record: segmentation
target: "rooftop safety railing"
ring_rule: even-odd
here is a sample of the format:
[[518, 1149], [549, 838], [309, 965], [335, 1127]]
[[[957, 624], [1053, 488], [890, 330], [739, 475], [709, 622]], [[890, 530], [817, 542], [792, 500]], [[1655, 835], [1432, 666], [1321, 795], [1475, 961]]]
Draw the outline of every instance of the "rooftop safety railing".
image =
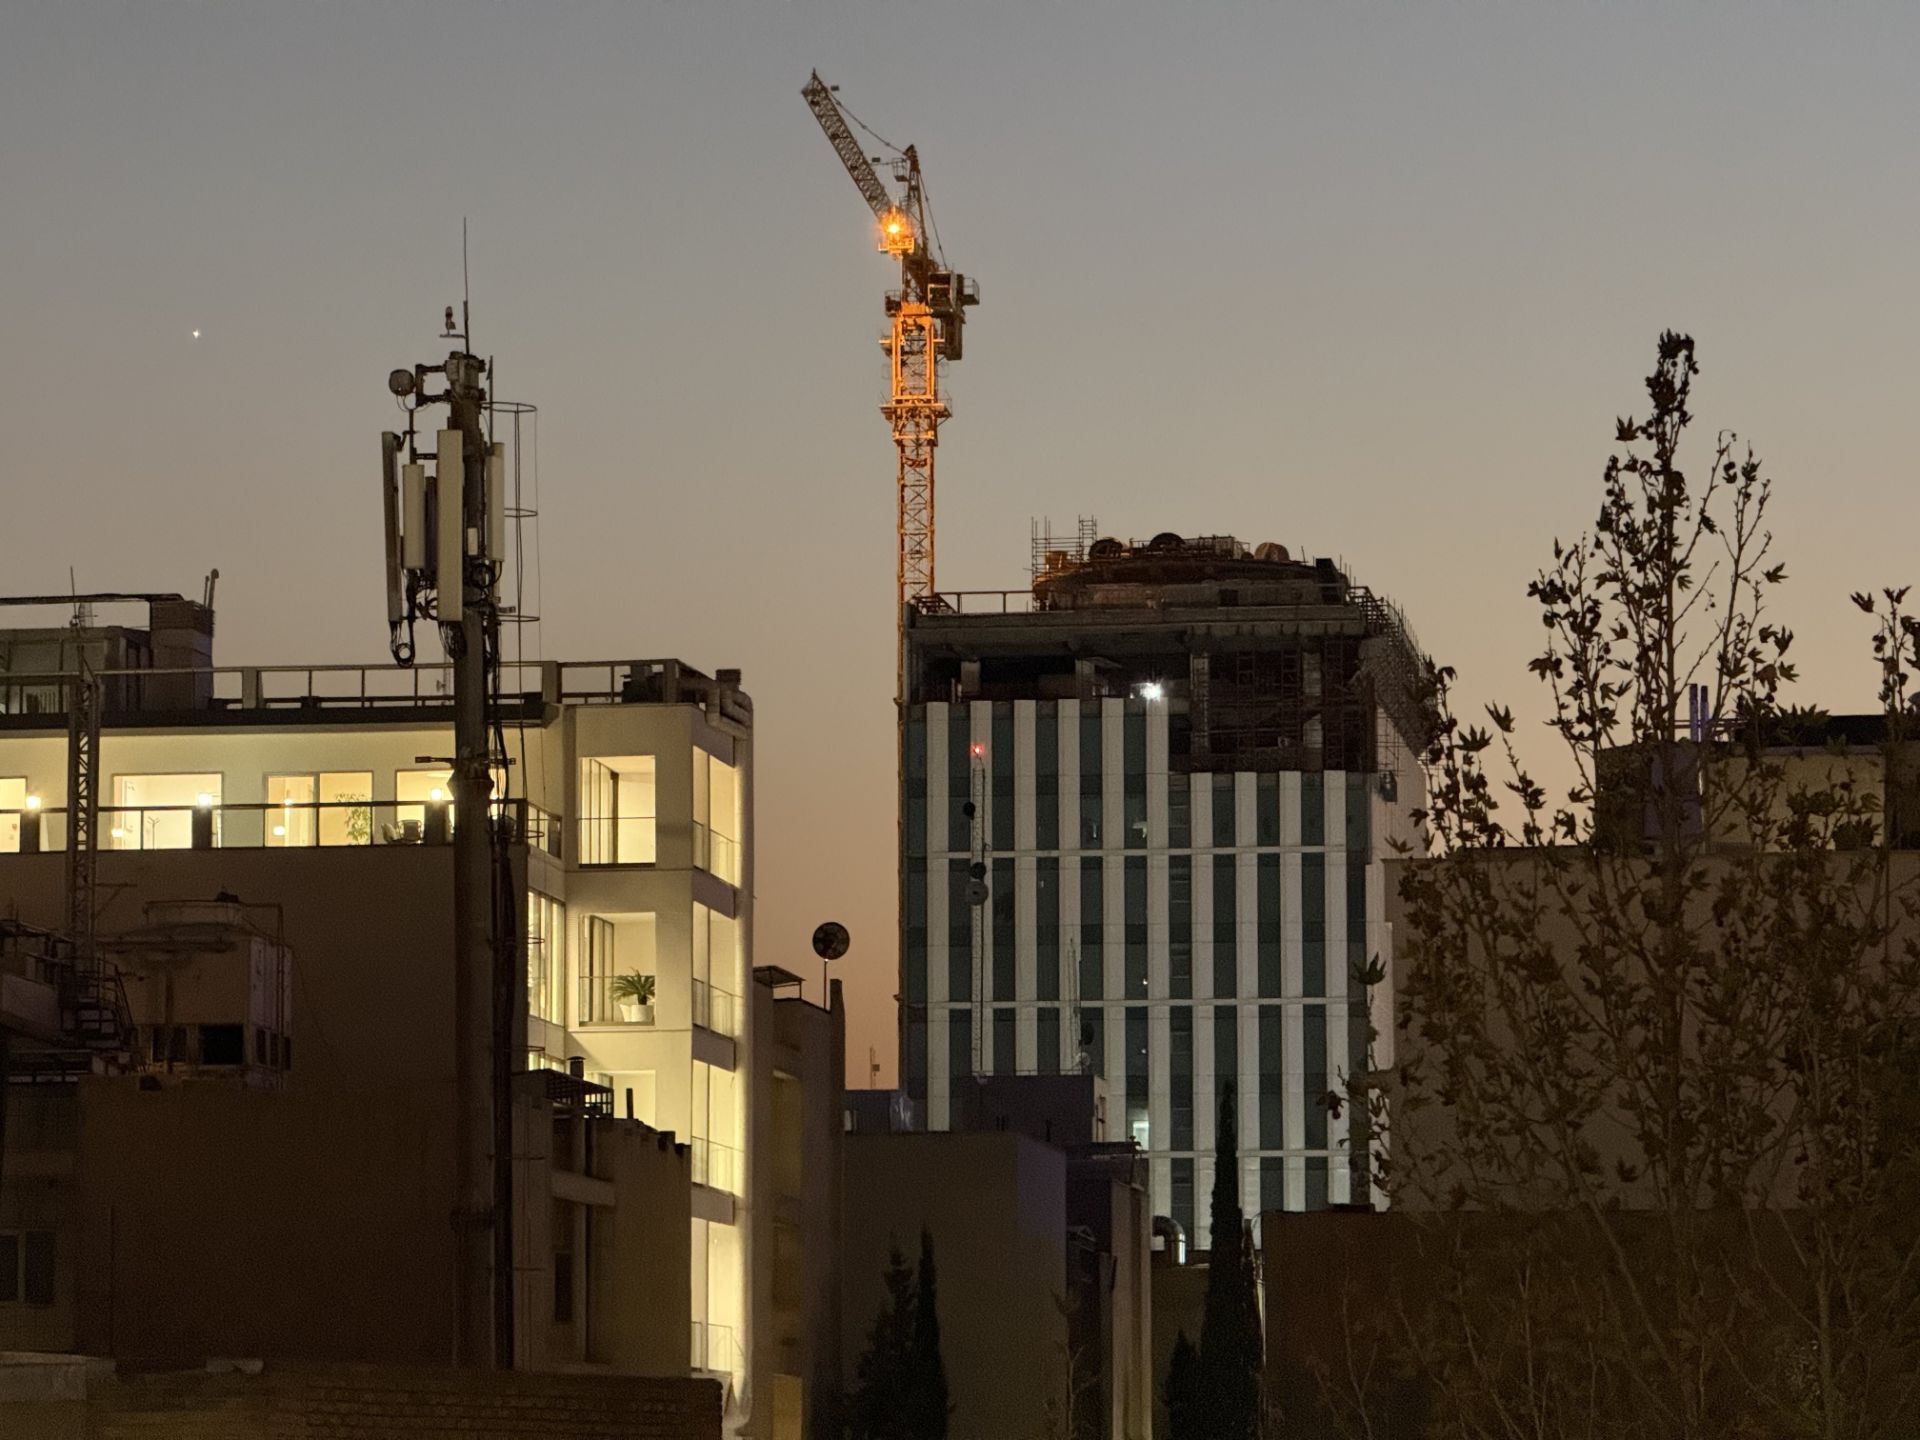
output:
[[[105, 669], [94, 672], [106, 713], [362, 709], [416, 709], [452, 705], [452, 667], [441, 663], [404, 666], [398, 664]], [[715, 704], [730, 718], [750, 720], [751, 704], [738, 689], [671, 659], [502, 663], [499, 690], [505, 699], [536, 703], [664, 703]], [[37, 716], [65, 723], [73, 672], [0, 673], [0, 716]]]
[[968, 590], [938, 591], [914, 601], [915, 607], [924, 614], [1010, 614], [1029, 613], [1036, 609], [1032, 589], [1016, 590]]

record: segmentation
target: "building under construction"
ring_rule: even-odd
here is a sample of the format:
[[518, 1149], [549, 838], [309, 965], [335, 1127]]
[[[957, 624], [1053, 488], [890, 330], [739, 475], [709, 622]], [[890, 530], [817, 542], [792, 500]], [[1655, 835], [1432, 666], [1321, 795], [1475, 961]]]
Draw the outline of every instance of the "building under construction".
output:
[[1320, 1102], [1366, 1054], [1368, 998], [1356, 975], [1373, 956], [1391, 967], [1380, 859], [1418, 801], [1418, 753], [1427, 731], [1426, 663], [1398, 612], [1328, 559], [1295, 560], [1283, 546], [1164, 534], [1138, 544], [1083, 533], [1068, 546], [1037, 539], [1028, 591], [944, 593], [908, 611], [902, 746], [902, 1072], [935, 1129], [949, 1122], [957, 1087], [975, 1074], [1088, 1068], [1105, 1076], [1120, 1126], [1150, 1154], [1154, 1204], [1202, 1245], [1218, 1102], [1225, 1085], [1238, 1086], [1242, 1192], [1255, 1208], [1304, 1209], [1365, 1198], [1364, 1139]]

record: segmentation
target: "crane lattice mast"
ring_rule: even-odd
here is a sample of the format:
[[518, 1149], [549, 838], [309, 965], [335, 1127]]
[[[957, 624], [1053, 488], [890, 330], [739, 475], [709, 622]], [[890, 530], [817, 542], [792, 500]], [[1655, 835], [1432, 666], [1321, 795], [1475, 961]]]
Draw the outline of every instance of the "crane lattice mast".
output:
[[961, 359], [964, 309], [978, 303], [978, 286], [946, 265], [930, 225], [916, 148], [893, 149], [894, 178], [903, 191], [897, 199], [879, 177], [831, 88], [815, 72], [801, 93], [876, 217], [878, 249], [901, 262], [901, 285], [885, 297], [891, 332], [882, 340], [891, 368], [890, 398], [882, 408], [896, 444], [898, 513], [897, 632], [899, 698], [905, 700], [904, 634], [906, 609], [935, 605], [935, 459], [940, 427], [950, 412], [939, 385], [943, 363]]

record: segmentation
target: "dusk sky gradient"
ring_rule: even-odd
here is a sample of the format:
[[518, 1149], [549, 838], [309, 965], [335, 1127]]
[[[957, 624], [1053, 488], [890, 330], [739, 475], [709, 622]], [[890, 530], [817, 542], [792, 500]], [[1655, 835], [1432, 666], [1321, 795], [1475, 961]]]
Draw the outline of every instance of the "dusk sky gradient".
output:
[[1783, 618], [1799, 632], [1800, 700], [1839, 710], [1873, 705], [1867, 625], [1846, 592], [1918, 579], [1911, 418], [1920, 381], [1915, 275], [1920, 271], [1920, 7], [1910, 5], [838, 4], [8, 3], [0, 19], [0, 412], [7, 504], [0, 545], [9, 593], [95, 588], [197, 590], [218, 566], [220, 663], [384, 660], [375, 436], [393, 424], [387, 370], [444, 356], [438, 317], [460, 295], [460, 219], [470, 218], [476, 348], [498, 357], [502, 395], [539, 405], [539, 651], [550, 659], [678, 655], [703, 669], [742, 666], [758, 724], [758, 961], [816, 974], [806, 938], [827, 917], [852, 929], [850, 1072], [861, 1080], [870, 1044], [892, 1076], [895, 883], [892, 706], [893, 456], [882, 419], [881, 295], [896, 273], [871, 247], [869, 216], [797, 93], [815, 66], [882, 135], [919, 145], [948, 258], [982, 284], [940, 454], [938, 569], [945, 589], [1023, 585], [1030, 517], [1097, 515], [1106, 534], [1227, 533], [1334, 556], [1404, 607], [1426, 648], [1533, 721], [1544, 709], [1523, 667], [1541, 632], [1522, 591], [1553, 540], [1592, 521], [1615, 415], [1636, 412], [1662, 327], [1697, 337], [1701, 443], [1724, 425], [1752, 438], [1775, 475]]

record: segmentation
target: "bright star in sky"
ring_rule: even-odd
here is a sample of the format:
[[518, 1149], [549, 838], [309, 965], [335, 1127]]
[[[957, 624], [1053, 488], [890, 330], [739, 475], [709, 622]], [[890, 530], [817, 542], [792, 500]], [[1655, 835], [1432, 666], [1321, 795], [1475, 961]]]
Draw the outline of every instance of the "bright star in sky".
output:
[[191, 331], [191, 338], [196, 339], [200, 338], [201, 334], [200, 329], [196, 328]]

